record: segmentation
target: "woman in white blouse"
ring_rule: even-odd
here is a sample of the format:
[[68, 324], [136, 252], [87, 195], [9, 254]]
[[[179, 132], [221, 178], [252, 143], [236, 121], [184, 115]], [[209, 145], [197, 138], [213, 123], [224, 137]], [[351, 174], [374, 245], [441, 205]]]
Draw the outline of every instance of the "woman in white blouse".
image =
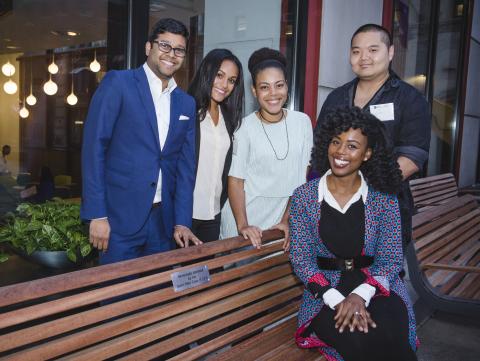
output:
[[227, 177], [232, 157], [232, 137], [235, 130], [240, 126], [243, 114], [244, 96], [244, 89], [242, 65], [236, 56], [230, 51], [226, 49], [214, 49], [208, 53], [202, 61], [187, 92], [195, 98], [197, 109], [197, 137], [196, 142], [197, 152], [197, 174], [194, 192], [192, 231], [201, 241], [206, 242], [219, 239], [221, 209], [227, 198]]
[[229, 201], [222, 210], [221, 238], [233, 237], [240, 234], [249, 239], [255, 247], [260, 248], [262, 231], [269, 228], [282, 229], [286, 235], [284, 245], [285, 252], [289, 247], [288, 222], [290, 197], [295, 189], [306, 181], [306, 173], [310, 158], [313, 139], [311, 121], [307, 114], [283, 108], [288, 96], [286, 65], [286, 58], [279, 52], [273, 49], [263, 48], [254, 52], [249, 59], [248, 67], [252, 77], [252, 91], [258, 102], [259, 110], [252, 113], [243, 120], [242, 126], [234, 135], [233, 155], [228, 180], [228, 191]]

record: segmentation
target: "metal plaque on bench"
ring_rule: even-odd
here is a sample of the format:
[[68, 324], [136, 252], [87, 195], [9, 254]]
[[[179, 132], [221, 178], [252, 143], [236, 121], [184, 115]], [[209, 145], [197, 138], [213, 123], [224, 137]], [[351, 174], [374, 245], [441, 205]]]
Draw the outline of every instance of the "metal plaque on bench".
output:
[[182, 271], [172, 273], [171, 277], [175, 293], [183, 290], [199, 286], [206, 283], [210, 282], [210, 276], [207, 264], [202, 266], [199, 266], [190, 268]]

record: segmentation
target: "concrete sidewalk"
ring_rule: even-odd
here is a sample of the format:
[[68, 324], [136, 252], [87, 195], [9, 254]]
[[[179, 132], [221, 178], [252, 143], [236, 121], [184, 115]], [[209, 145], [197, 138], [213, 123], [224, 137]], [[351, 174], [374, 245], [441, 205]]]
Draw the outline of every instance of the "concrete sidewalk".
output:
[[418, 336], [421, 343], [417, 353], [418, 361], [475, 361], [480, 360], [480, 322], [469, 319], [465, 317], [439, 312], [438, 311], [418, 325]]
[[476, 319], [436, 311], [436, 313], [426, 305], [417, 295], [410, 282], [407, 269], [407, 274], [405, 278], [407, 289], [413, 303], [417, 322], [417, 332], [420, 343], [417, 354], [419, 361], [475, 361], [480, 360], [480, 322], [477, 317]]

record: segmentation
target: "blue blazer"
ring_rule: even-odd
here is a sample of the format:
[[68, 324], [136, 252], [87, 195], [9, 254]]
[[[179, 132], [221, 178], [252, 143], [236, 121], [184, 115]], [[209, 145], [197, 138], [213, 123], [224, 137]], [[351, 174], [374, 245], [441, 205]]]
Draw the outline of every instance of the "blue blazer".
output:
[[82, 152], [82, 179], [83, 183], [81, 217], [87, 220], [104, 217], [108, 217], [112, 231], [122, 235], [130, 235], [136, 233], [146, 221], [156, 192], [159, 170], [162, 169], [162, 207], [163, 219], [168, 238], [172, 237], [174, 225], [183, 225], [191, 227], [195, 173], [195, 128], [196, 116], [194, 99], [178, 88], [174, 89], [171, 94], [170, 124], [164, 147], [160, 149], [158, 128], [154, 104], [143, 67], [133, 70], [111, 71], [107, 73], [92, 98], [84, 128]]

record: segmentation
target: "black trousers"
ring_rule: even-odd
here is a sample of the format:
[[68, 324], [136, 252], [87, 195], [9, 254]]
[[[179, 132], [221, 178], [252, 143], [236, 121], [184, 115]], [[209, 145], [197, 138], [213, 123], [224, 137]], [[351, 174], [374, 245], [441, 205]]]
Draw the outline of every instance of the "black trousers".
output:
[[368, 309], [377, 328], [370, 328], [366, 334], [357, 330], [352, 332], [346, 327], [341, 334], [335, 327], [334, 317], [337, 312], [325, 306], [313, 320], [310, 326], [310, 330], [314, 331], [320, 339], [332, 347], [347, 361], [417, 361], [416, 355], [409, 343], [408, 336], [408, 316], [406, 307], [401, 298], [392, 292], [389, 297], [378, 297], [372, 298], [371, 303]]
[[192, 232], [203, 242], [207, 242], [217, 240], [219, 239], [221, 217], [221, 213], [218, 213], [213, 220], [202, 220], [192, 219]]

